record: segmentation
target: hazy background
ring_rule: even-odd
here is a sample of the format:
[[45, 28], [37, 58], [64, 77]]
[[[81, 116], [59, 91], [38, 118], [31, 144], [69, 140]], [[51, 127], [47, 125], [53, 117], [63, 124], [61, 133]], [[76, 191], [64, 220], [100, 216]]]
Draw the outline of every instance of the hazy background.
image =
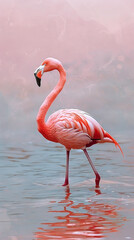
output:
[[78, 108], [87, 111], [100, 122], [105, 129], [118, 139], [118, 136], [123, 134], [124, 138], [133, 135], [134, 116], [133, 112], [134, 100], [134, 10], [134, 0], [122, 0], [114, 1], [98, 0], [37, 0], [20, 1], [14, 0], [0, 1], [1, 14], [0, 15], [0, 71], [1, 75], [0, 86], [0, 110], [1, 114], [0, 119], [1, 137], [2, 141], [9, 139], [13, 141], [20, 139], [20, 141], [33, 141], [33, 137], [37, 137], [39, 141], [43, 141], [41, 137], [37, 132], [36, 127], [36, 116], [40, 105], [46, 96], [55, 85], [59, 77], [57, 71], [43, 75], [42, 88], [37, 87], [33, 74], [35, 70], [46, 57], [54, 57], [59, 59], [63, 64], [67, 72], [67, 82], [64, 89], [51, 108], [48, 114], [60, 108]]

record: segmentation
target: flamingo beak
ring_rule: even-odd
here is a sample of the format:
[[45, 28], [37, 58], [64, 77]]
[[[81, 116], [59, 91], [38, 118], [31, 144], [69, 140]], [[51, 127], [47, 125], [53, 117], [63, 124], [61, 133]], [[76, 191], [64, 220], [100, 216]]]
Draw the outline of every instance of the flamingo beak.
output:
[[36, 74], [35, 72], [34, 74], [36, 81], [37, 84], [40, 88], [41, 84], [41, 78], [39, 78]]
[[44, 68], [45, 67], [41, 65], [38, 69], [37, 67], [37, 69], [34, 73], [34, 74], [36, 81], [37, 84], [40, 88], [41, 84], [41, 78], [43, 74]]

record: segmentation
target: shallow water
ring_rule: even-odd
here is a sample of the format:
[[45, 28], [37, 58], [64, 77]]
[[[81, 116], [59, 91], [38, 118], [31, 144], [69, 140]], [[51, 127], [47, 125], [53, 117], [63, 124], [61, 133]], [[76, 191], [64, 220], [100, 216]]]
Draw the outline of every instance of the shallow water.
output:
[[71, 151], [70, 162], [70, 187], [61, 187], [64, 180], [65, 164], [65, 151], [62, 146], [47, 142], [38, 143], [34, 142], [14, 143], [1, 144], [0, 156], [1, 160], [0, 165], [0, 222], [0, 239], [9, 240], [28, 240], [32, 239], [36, 240], [43, 239], [74, 239], [78, 240], [87, 239], [133, 239], [134, 201], [134, 173], [132, 141], [125, 141], [120, 143], [124, 151], [125, 155], [124, 159], [118, 150], [111, 144], [102, 144], [94, 146], [88, 151], [93, 161], [101, 176], [101, 180], [100, 189], [95, 189], [94, 184], [94, 175], [82, 151], [78, 150]]

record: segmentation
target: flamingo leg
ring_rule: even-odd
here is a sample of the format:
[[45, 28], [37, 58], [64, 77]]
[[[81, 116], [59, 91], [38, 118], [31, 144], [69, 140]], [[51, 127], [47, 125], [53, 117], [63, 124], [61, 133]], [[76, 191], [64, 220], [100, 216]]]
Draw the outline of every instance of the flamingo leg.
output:
[[96, 188], [99, 188], [100, 176], [92, 162], [90, 157], [86, 149], [83, 150], [92, 168], [96, 176], [95, 182], [96, 184]]
[[69, 184], [69, 157], [70, 151], [66, 150], [66, 168], [65, 181], [63, 185], [61, 186], [65, 186]]

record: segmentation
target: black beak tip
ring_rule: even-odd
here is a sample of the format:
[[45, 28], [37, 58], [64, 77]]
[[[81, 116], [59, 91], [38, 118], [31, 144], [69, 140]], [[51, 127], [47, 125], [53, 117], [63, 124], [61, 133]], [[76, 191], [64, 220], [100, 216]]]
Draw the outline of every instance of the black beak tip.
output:
[[41, 86], [41, 79], [36, 76], [36, 73], [34, 73], [35, 79], [36, 77], [36, 82], [39, 87]]

